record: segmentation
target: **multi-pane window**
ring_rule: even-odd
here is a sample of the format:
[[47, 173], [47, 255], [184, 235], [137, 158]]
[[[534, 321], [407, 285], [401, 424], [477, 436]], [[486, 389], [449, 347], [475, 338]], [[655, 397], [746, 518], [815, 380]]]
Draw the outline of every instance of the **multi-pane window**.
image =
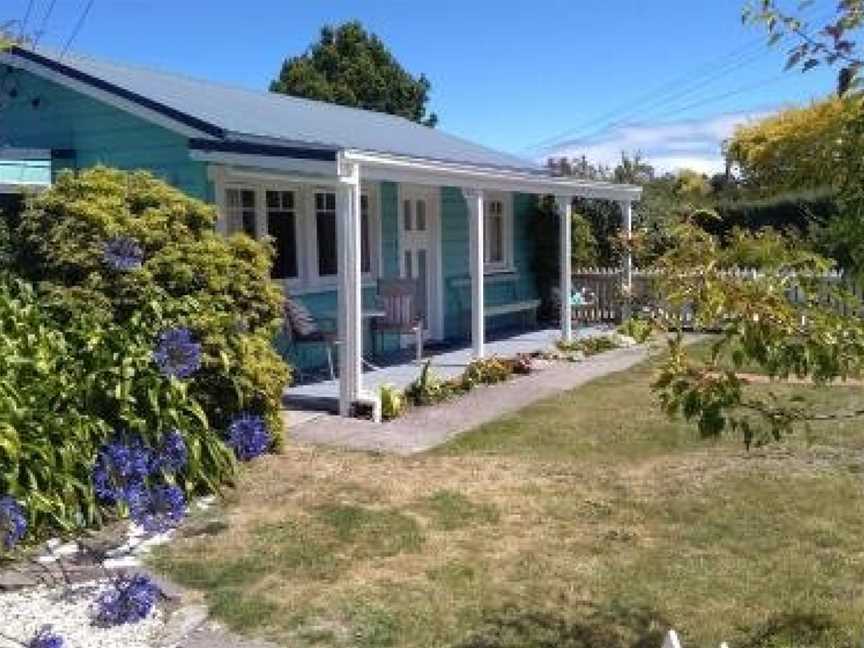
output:
[[297, 222], [295, 195], [294, 191], [282, 191], [266, 190], [267, 224], [268, 235], [272, 238], [276, 254], [271, 273], [272, 277], [276, 279], [294, 279], [298, 277]]
[[[318, 259], [318, 277], [326, 277], [336, 275], [338, 271], [336, 228], [335, 194], [331, 192], [318, 192], [315, 196], [316, 228]], [[364, 195], [361, 198], [361, 272], [366, 273], [372, 272], [372, 260], [371, 249], [372, 245], [370, 219], [370, 206], [368, 196]]]
[[[337, 237], [337, 194], [332, 191], [312, 191], [308, 194], [301, 188], [287, 189], [266, 186], [257, 189], [237, 187], [225, 188], [225, 215], [227, 233], [244, 232], [254, 238], [269, 236], [274, 246], [275, 256], [271, 272], [272, 278], [296, 281], [302, 280], [312, 285], [318, 280], [335, 278], [339, 271]], [[371, 274], [374, 269], [375, 222], [370, 197], [363, 193], [360, 202], [361, 212], [360, 216], [361, 270], [363, 274]], [[311, 265], [305, 264], [304, 259], [310, 259]]]
[[317, 243], [318, 271], [318, 277], [327, 277], [336, 275], [338, 271], [336, 232], [336, 195], [332, 192], [315, 192], [315, 223]]
[[362, 273], [370, 273], [372, 270], [371, 245], [370, 208], [369, 203], [369, 199], [367, 195], [361, 195], [361, 269]]
[[251, 237], [256, 237], [256, 198], [255, 191], [247, 189], [238, 189], [230, 188], [226, 190], [227, 231], [229, 235], [239, 232], [244, 232]]
[[490, 266], [503, 266], [507, 263], [506, 252], [506, 226], [503, 202], [499, 200], [490, 200], [485, 203], [485, 235], [484, 258], [485, 263]]

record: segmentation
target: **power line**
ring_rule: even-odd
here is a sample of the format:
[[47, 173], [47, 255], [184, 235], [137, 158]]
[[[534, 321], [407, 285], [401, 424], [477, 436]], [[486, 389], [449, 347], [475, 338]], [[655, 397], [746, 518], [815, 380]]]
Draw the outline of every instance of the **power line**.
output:
[[[603, 123], [602, 128], [590, 131], [590, 135], [579, 137], [581, 139], [620, 125], [636, 114], [644, 113], [647, 104], [648, 110], [653, 110], [688, 96], [722, 78], [771, 54], [772, 50], [764, 48], [763, 38], [759, 37], [707, 63], [689, 74], [671, 81], [628, 103], [601, 116], [522, 149], [524, 151], [538, 151], [560, 143], [563, 139], [580, 134]], [[818, 18], [819, 21], [829, 18], [830, 13]], [[668, 90], [677, 88], [678, 92], [668, 95]], [[758, 49], [757, 56], [749, 56]], [[781, 41], [792, 37], [787, 34]], [[615, 117], [615, 121], [608, 123], [611, 117]], [[713, 74], [704, 75], [713, 70]]]
[[698, 95], [698, 91], [713, 85], [716, 81], [750, 65], [768, 54], [768, 52], [746, 59], [720, 69], [714, 74], [695, 84], [678, 92], [654, 102], [634, 106], [630, 111], [620, 115], [618, 119], [587, 132], [579, 131], [581, 139], [588, 139], [606, 130], [622, 126], [635, 116], [644, 116], [667, 106], [674, 107], [680, 100], [691, 99]]
[[93, 5], [95, 0], [88, 0], [87, 4], [75, 26], [72, 33], [60, 54], [60, 58], [62, 59], [68, 51], [75, 39], [78, 35]]
[[778, 82], [792, 78], [787, 73], [782, 73], [772, 77], [766, 78], [754, 83], [750, 84], [716, 95], [701, 99], [690, 104], [686, 105], [656, 116], [653, 118], [659, 123], [668, 118], [694, 109], [753, 91]]
[[788, 74], [782, 73], [742, 87], [703, 99], [657, 116], [656, 119], [660, 120], [706, 105], [755, 90], [774, 83], [791, 78]]
[[[613, 117], [619, 118], [623, 112], [632, 111], [632, 105], [653, 100], [657, 97], [665, 97], [667, 92], [676, 88], [680, 89], [683, 82], [686, 88], [687, 82], [691, 84], [706, 73], [716, 69], [717, 64], [727, 59], [737, 60], [740, 56], [754, 49], [754, 45], [759, 45], [761, 50], [761, 39], [757, 39], [746, 44], [708, 62], [687, 74], [675, 78], [626, 104], [588, 121], [578, 126], [569, 128], [522, 150], [538, 149], [555, 143], [564, 138], [592, 127], [597, 124], [604, 123]], [[729, 64], [723, 62], [722, 67]]]
[[51, 0], [51, 1], [42, 19], [39, 30], [35, 33], [35, 37], [33, 47], [35, 49], [39, 41], [46, 31], [48, 23], [56, 5], [57, 0]]
[[26, 30], [26, 26], [29, 21], [33, 8], [34, 4], [34, 0], [29, 0], [24, 16], [21, 21], [20, 30], [20, 37], [23, 41], [25, 34]]

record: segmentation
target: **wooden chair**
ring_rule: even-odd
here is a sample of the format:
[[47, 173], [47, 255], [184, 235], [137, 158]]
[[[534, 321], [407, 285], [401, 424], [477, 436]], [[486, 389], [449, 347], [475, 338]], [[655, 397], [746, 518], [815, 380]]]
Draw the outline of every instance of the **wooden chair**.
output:
[[373, 341], [373, 353], [378, 356], [379, 348], [376, 342], [380, 340], [380, 347], [383, 352], [383, 340], [385, 334], [414, 335], [416, 343], [416, 355], [418, 362], [423, 358], [423, 334], [424, 324], [422, 316], [418, 308], [419, 281], [414, 279], [379, 279], [377, 300], [383, 316], [373, 319], [370, 324]]
[[[325, 346], [329, 375], [331, 380], [336, 378], [333, 353], [333, 349], [338, 343], [336, 322], [331, 318], [315, 318], [303, 304], [287, 296], [283, 306], [284, 315], [283, 331], [285, 344], [279, 349], [283, 357], [296, 357], [301, 348], [305, 346]], [[299, 372], [299, 362], [293, 362], [295, 370]]]

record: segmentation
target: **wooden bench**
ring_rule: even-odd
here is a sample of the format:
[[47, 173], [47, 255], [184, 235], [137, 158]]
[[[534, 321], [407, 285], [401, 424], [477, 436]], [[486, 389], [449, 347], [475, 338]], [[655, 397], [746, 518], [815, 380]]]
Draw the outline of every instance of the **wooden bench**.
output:
[[[489, 289], [493, 287], [498, 288], [502, 285], [505, 298], [491, 305], [487, 302], [484, 306], [484, 315], [486, 319], [506, 315], [524, 314], [527, 320], [527, 325], [532, 326], [536, 325], [537, 312], [541, 304], [541, 299], [519, 295], [519, 274], [514, 274], [490, 275], [484, 279], [487, 292], [487, 301]], [[470, 332], [471, 296], [471, 278], [462, 276], [450, 279], [449, 284], [450, 290], [454, 291], [460, 316], [461, 327], [466, 335]]]

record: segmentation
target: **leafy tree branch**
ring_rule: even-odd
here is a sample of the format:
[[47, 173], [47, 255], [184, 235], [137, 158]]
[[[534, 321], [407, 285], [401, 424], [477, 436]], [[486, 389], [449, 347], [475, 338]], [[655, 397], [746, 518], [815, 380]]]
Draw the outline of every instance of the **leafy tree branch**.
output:
[[[864, 416], [864, 411], [818, 412], [770, 391], [754, 390], [747, 374], [760, 372], [772, 381], [804, 380], [820, 384], [860, 377], [864, 366], [864, 323], [860, 317], [861, 304], [837, 282], [831, 283], [830, 262], [790, 243], [757, 272], [743, 273], [734, 270], [729, 261], [739, 253], [735, 248], [741, 245], [759, 245], [754, 236], [741, 234], [728, 248], [721, 248], [713, 237], [688, 222], [676, 229], [677, 244], [658, 261], [658, 287], [666, 302], [666, 308], [656, 316], [661, 327], [678, 332], [670, 341], [670, 355], [653, 386], [665, 411], [696, 423], [701, 434], [709, 438], [729, 432], [741, 434], [747, 447], [778, 439], [802, 425]], [[689, 309], [696, 327], [719, 333], [706, 358], [697, 357], [684, 345], [680, 313]], [[793, 290], [804, 296], [799, 300], [789, 298]]]

